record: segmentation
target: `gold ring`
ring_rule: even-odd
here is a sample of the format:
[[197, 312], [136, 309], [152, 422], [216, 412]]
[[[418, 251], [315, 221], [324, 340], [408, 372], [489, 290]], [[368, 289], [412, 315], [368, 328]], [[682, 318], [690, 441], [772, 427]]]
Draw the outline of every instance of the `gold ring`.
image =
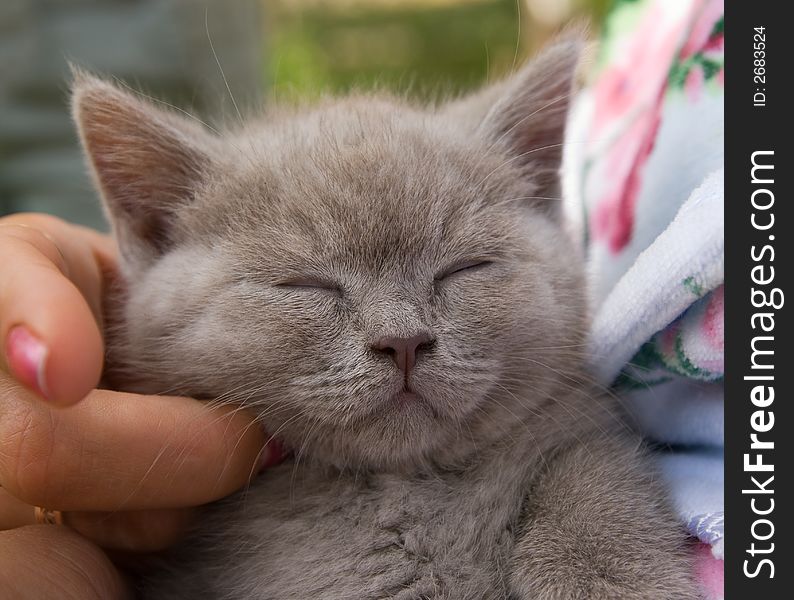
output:
[[63, 513], [60, 511], [47, 509], [45, 508], [36, 506], [34, 509], [35, 520], [37, 524], [44, 524], [63, 525]]

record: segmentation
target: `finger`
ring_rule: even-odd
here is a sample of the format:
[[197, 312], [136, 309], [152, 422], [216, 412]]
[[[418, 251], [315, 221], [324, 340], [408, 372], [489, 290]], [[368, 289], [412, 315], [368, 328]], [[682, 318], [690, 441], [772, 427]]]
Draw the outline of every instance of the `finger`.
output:
[[197, 509], [161, 509], [153, 510], [118, 512], [64, 512], [64, 523], [103, 548], [141, 553], [158, 552], [170, 547], [182, 537], [195, 518]]
[[34, 510], [32, 506], [17, 499], [4, 489], [0, 487], [0, 532], [22, 526], [27, 525], [35, 524]]
[[102, 370], [103, 348], [100, 331], [102, 289], [104, 273], [114, 265], [112, 242], [96, 233], [43, 215], [16, 215], [0, 220], [0, 320], [0, 338], [4, 343], [4, 352], [0, 353], [0, 366], [11, 372], [24, 384], [52, 402], [65, 405], [77, 402], [97, 385]]
[[119, 573], [100, 549], [68, 528], [49, 525], [36, 525], [0, 532], [0, 597], [22, 600], [38, 600], [42, 598], [57, 598], [65, 600], [119, 600], [131, 597]]
[[[103, 548], [141, 553], [161, 551], [169, 547], [181, 538], [195, 517], [196, 509], [162, 509], [152, 510], [117, 512], [62, 512], [63, 523]], [[0, 531], [36, 524], [34, 507], [19, 500], [0, 487]]]
[[140, 395], [96, 390], [78, 404], [68, 409], [51, 408], [20, 388], [4, 390], [0, 380], [0, 485], [21, 501], [55, 510], [110, 511], [196, 506], [218, 499], [245, 485], [257, 470], [259, 462], [272, 451], [263, 448], [264, 433], [250, 415], [238, 407], [226, 406], [210, 409], [205, 404], [189, 398]]

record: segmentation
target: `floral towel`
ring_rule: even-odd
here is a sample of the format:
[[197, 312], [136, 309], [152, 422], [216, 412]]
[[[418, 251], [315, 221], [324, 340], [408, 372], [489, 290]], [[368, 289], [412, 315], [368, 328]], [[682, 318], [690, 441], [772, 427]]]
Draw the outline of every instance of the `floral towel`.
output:
[[723, 219], [724, 69], [724, 0], [618, 0], [605, 25], [599, 56], [589, 84], [577, 99], [570, 121], [563, 176], [567, 210], [573, 233], [583, 242], [588, 262], [593, 322], [589, 346], [593, 370], [603, 384], [615, 387], [626, 402], [637, 425], [660, 451], [656, 454], [682, 522], [701, 543], [696, 552], [695, 568], [704, 598], [722, 599], [723, 547], [723, 381], [724, 223]]

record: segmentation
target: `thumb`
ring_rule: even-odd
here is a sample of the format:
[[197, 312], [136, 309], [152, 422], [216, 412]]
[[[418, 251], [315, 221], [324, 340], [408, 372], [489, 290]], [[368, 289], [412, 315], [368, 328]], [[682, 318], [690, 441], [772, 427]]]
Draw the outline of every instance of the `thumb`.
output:
[[22, 383], [56, 405], [69, 405], [78, 401], [97, 385], [102, 371], [104, 349], [101, 333], [101, 294], [103, 278], [103, 260], [112, 265], [112, 246], [108, 239], [98, 234], [43, 215], [24, 215], [0, 220], [0, 339], [3, 343], [3, 350], [0, 354], [0, 367], [4, 368]]

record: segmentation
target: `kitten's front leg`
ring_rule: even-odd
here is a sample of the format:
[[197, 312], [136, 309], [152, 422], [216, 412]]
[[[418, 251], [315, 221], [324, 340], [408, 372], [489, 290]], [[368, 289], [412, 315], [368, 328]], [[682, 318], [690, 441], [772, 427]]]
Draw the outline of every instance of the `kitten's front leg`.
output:
[[601, 437], [579, 444], [557, 456], [528, 495], [526, 516], [518, 537], [511, 563], [510, 580], [513, 597], [529, 600], [695, 600], [698, 596], [690, 572], [685, 535], [668, 507], [663, 489], [637, 442], [629, 440], [607, 439]]

